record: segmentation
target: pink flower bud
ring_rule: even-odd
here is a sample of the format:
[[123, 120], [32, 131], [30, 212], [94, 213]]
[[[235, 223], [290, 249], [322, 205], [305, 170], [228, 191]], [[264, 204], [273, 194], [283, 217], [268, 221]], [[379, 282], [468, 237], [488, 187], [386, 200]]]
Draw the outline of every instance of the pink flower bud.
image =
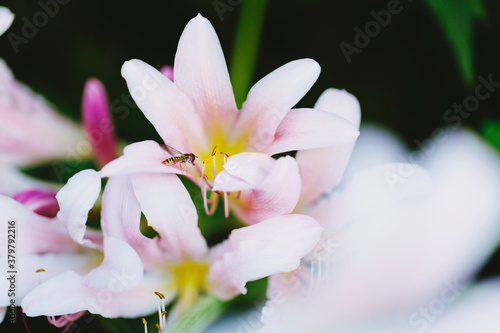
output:
[[86, 84], [84, 90], [82, 106], [82, 112], [84, 127], [89, 140], [91, 142], [97, 162], [102, 166], [114, 159], [118, 157], [118, 150], [117, 141], [112, 118], [110, 113], [109, 106], [104, 87], [101, 82], [96, 79], [89, 79]]

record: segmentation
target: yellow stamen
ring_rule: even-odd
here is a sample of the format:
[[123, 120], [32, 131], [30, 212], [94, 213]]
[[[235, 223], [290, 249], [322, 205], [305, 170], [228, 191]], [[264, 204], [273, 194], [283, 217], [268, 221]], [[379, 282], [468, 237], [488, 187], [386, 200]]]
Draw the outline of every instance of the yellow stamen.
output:
[[214, 147], [211, 153], [211, 156], [214, 156], [216, 154], [216, 150], [217, 146], [214, 146]]
[[36, 273], [46, 272], [45, 271], [44, 269], [39, 269], [35, 271], [37, 272]]
[[142, 320], [145, 326], [146, 324], [147, 326], [147, 322], [145, 318], [142, 318]]
[[154, 293], [161, 299], [165, 299], [165, 297], [162, 293], [155, 291]]
[[225, 155], [227, 157], [231, 156], [226, 152], [222, 151], [220, 153], [221, 155]]

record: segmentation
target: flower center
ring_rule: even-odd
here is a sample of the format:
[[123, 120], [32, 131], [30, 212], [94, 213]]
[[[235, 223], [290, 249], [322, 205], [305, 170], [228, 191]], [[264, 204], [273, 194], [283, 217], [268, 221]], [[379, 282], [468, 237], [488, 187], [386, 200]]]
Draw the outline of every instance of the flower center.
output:
[[206, 293], [209, 287], [207, 281], [208, 265], [205, 263], [188, 261], [179, 265], [171, 267], [171, 271], [173, 275], [172, 287], [177, 291], [178, 295], [176, 306], [178, 310], [181, 314], [196, 302], [200, 294]]

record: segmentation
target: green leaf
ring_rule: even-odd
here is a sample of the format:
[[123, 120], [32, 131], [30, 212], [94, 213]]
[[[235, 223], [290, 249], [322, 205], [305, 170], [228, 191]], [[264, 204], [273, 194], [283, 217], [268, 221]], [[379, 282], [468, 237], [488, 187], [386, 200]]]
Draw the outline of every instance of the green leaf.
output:
[[200, 333], [214, 322], [222, 314], [226, 307], [225, 303], [215, 298], [207, 296], [199, 299], [197, 303], [196, 303], [177, 319], [163, 332], [165, 333]]
[[236, 101], [240, 108], [250, 88], [252, 82], [261, 34], [267, 0], [253, 0], [251, 1], [243, 1], [241, 5], [240, 16], [236, 34], [232, 60], [230, 71], [232, 83]]
[[483, 126], [483, 134], [484, 138], [492, 144], [496, 149], [500, 151], [500, 120], [495, 121], [491, 120], [486, 120]]
[[474, 19], [484, 20], [486, 16], [486, 12], [483, 0], [425, 0], [436, 15], [445, 34], [454, 52], [457, 64], [466, 85], [471, 86], [474, 82], [474, 63], [473, 40]]

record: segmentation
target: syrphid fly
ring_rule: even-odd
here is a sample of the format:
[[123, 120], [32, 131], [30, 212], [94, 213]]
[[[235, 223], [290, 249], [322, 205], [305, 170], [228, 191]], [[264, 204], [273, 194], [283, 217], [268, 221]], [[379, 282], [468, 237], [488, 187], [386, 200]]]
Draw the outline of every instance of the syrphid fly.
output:
[[195, 159], [198, 157], [192, 153], [183, 153], [172, 147], [168, 145], [162, 145], [162, 147], [173, 157], [170, 157], [166, 159], [162, 162], [163, 164], [171, 166], [176, 164], [177, 163], [191, 163], [194, 167], [195, 165]]

